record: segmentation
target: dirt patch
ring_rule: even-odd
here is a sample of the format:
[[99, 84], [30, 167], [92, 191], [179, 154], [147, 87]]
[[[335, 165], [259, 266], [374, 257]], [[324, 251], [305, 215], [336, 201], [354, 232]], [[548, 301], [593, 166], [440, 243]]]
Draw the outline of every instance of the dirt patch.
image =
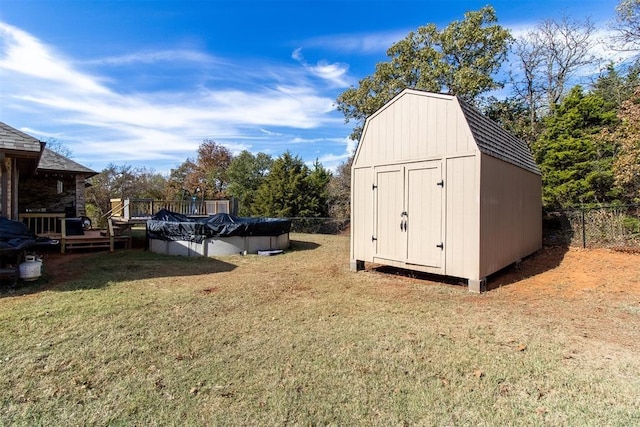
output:
[[476, 307], [478, 312], [486, 314], [485, 318], [477, 321], [479, 327], [501, 323], [508, 324], [515, 321], [528, 323], [528, 328], [553, 334], [560, 330], [575, 354], [567, 356], [588, 358], [597, 353], [598, 357], [604, 352], [608, 357], [620, 350], [629, 352], [637, 343], [640, 338], [640, 330], [630, 326], [637, 322], [640, 311], [640, 254], [601, 249], [584, 249], [550, 246], [542, 249], [517, 265], [510, 266], [488, 278], [489, 291], [481, 295], [467, 294], [462, 281], [381, 266], [367, 266], [370, 271], [389, 275], [389, 279], [380, 290], [397, 298], [407, 294], [407, 298], [416, 298], [407, 288], [406, 283], [412, 283], [424, 286], [439, 286], [443, 293], [429, 293], [430, 298], [462, 298], [465, 307]]
[[587, 249], [546, 247], [535, 255], [523, 261], [519, 269], [510, 268], [496, 276], [494, 284], [507, 283], [489, 292], [493, 296], [477, 299], [480, 304], [494, 304], [513, 314], [523, 313], [534, 327], [552, 331], [560, 330], [565, 334], [568, 346], [574, 350], [566, 358], [579, 357], [590, 363], [601, 362], [605, 364], [612, 358], [634, 358], [640, 330], [629, 326], [637, 322], [640, 311], [640, 255], [604, 249]]
[[640, 296], [640, 254], [620, 252], [606, 249], [586, 249], [554, 247], [546, 247], [525, 260], [518, 266], [511, 267], [489, 279], [489, 289], [500, 289], [501, 293], [521, 300], [528, 297], [539, 298], [559, 297], [567, 299], [576, 299], [595, 294], [605, 294], [609, 297], [623, 294]]
[[43, 270], [44, 276], [48, 281], [44, 289], [50, 289], [60, 284], [67, 282], [76, 278], [82, 274], [83, 258], [87, 258], [92, 253], [73, 253], [63, 254], [56, 252], [50, 252], [41, 255], [43, 262]]

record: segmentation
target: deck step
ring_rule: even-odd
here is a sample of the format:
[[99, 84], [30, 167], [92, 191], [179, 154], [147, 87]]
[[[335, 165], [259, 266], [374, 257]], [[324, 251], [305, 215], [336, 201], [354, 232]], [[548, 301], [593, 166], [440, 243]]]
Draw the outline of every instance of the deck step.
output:
[[[69, 237], [65, 238], [63, 251], [74, 249], [85, 249], [104, 248], [111, 249], [111, 237], [103, 235], [101, 236], [90, 237], [84, 236], [78, 236], [77, 238]], [[113, 236], [113, 243], [124, 243], [125, 248], [131, 248], [131, 238], [128, 236]]]

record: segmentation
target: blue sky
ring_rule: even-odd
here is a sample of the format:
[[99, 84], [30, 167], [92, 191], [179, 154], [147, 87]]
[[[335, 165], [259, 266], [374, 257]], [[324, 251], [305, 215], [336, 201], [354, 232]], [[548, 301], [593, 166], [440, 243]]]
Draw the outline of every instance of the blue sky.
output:
[[[165, 174], [195, 154], [203, 139], [211, 139], [237, 153], [244, 149], [278, 156], [288, 149], [310, 163], [318, 159], [331, 170], [346, 159], [355, 144], [347, 139], [354, 124], [346, 124], [333, 103], [339, 94], [362, 78], [373, 73], [377, 62], [386, 60], [386, 48], [420, 26], [433, 23], [442, 28], [468, 11], [481, 9], [488, 1], [319, 0], [183, 1], [0, 0], [0, 120], [44, 141], [52, 137], [73, 151], [73, 159], [99, 172], [110, 163], [146, 167]], [[603, 30], [613, 18], [617, 1], [593, 0], [512, 0], [492, 2], [501, 25], [513, 30], [516, 34], [547, 18], [560, 18], [563, 13], [578, 20], [590, 17]]]

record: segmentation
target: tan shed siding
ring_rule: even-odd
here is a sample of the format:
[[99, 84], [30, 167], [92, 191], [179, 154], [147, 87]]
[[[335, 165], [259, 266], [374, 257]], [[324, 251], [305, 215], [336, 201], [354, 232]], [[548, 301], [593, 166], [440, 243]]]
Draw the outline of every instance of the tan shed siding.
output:
[[401, 103], [401, 109], [395, 114], [401, 114], [398, 120], [401, 126], [400, 133], [400, 141], [407, 141], [407, 143], [403, 143], [397, 144], [399, 148], [399, 153], [398, 151], [399, 158], [404, 159], [410, 158], [411, 144], [412, 142], [410, 136], [411, 123], [410, 121], [412, 106], [411, 99], [408, 99], [408, 102]]
[[351, 260], [373, 261], [373, 247], [371, 238], [373, 233], [373, 192], [372, 188], [373, 178], [373, 172], [372, 168], [361, 168], [353, 170], [352, 175], [351, 227]]
[[[419, 119], [414, 123], [409, 123], [409, 114], [407, 114], [407, 121], [406, 125], [408, 130], [409, 148], [407, 155], [408, 158], [418, 158], [420, 142], [419, 144], [420, 139], [420, 130], [424, 125], [424, 121]], [[417, 111], [418, 117], [422, 117], [420, 114], [420, 105], [416, 97], [410, 98], [410, 103], [408, 103], [410, 111]]]
[[353, 166], [365, 166], [371, 164], [371, 153], [373, 145], [377, 142], [374, 136], [378, 127], [377, 122], [375, 121], [366, 121], [363, 130], [363, 132], [354, 155], [354, 159]]
[[381, 133], [386, 131], [381, 121], [375, 121], [371, 123], [371, 129], [370, 136], [368, 132], [367, 136], [370, 140], [365, 143], [364, 145], [367, 149], [366, 161], [361, 165], [366, 166], [370, 166], [373, 162], [374, 155], [379, 148], [379, 146], [386, 137], [386, 135], [382, 135]]
[[534, 252], [542, 247], [542, 214], [540, 176], [501, 160], [482, 154], [481, 158], [480, 207], [480, 277], [485, 277]]
[[377, 158], [380, 159], [389, 158], [396, 159], [400, 159], [399, 150], [399, 145], [400, 138], [399, 134], [401, 130], [401, 125], [400, 120], [401, 116], [399, 113], [399, 106], [396, 104], [390, 109], [389, 114], [384, 115], [386, 134], [385, 140], [382, 141], [381, 148], [384, 148], [379, 154]]
[[424, 159], [442, 158], [448, 155], [466, 154], [476, 149], [471, 132], [458, 105], [453, 97], [412, 91], [408, 91], [370, 117], [366, 122], [354, 164], [357, 167], [371, 166]]
[[466, 125], [456, 103], [453, 100], [446, 104], [446, 109], [443, 109], [446, 115], [444, 118], [445, 127], [442, 131], [447, 136], [446, 143], [448, 147], [448, 153], [453, 154], [457, 154], [468, 151], [470, 137], [470, 129], [468, 132], [469, 138], [465, 138], [463, 127], [466, 129]]
[[477, 194], [478, 190], [477, 179], [476, 156], [466, 156], [468, 157], [450, 158], [446, 160], [446, 175], [445, 179], [446, 201], [446, 226], [445, 243], [446, 275], [474, 279], [478, 279], [479, 224], [478, 220], [479, 206]]

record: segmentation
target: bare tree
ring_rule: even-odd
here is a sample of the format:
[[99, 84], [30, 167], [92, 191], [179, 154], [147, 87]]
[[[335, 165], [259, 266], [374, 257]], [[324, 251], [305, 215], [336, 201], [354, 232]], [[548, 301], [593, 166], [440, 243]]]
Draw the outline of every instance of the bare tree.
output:
[[66, 157], [71, 158], [73, 154], [70, 148], [66, 146], [63, 142], [55, 138], [51, 137], [46, 140], [46, 148], [56, 153]]
[[339, 165], [336, 172], [331, 178], [328, 185], [329, 201], [329, 213], [331, 217], [338, 218], [349, 218], [350, 216], [351, 179], [351, 168], [354, 157], [350, 156], [347, 160]]
[[546, 20], [539, 26], [538, 31], [543, 43], [543, 64], [545, 68], [544, 85], [548, 105], [551, 110], [561, 101], [566, 89], [567, 83], [582, 67], [590, 65], [599, 60], [592, 52], [595, 41], [595, 25], [588, 19], [583, 22], [571, 20], [565, 16], [560, 21]]
[[543, 45], [537, 33], [531, 31], [523, 37], [516, 39], [513, 45], [513, 50], [520, 73], [510, 72], [510, 78], [515, 96], [522, 101], [528, 110], [528, 120], [530, 135], [535, 135], [536, 124], [538, 121], [538, 112], [540, 109], [543, 98], [543, 90], [540, 81], [540, 68], [543, 62]]
[[515, 95], [523, 100], [530, 110], [528, 115], [532, 132], [536, 122], [540, 116], [554, 110], [556, 105], [562, 101], [570, 82], [580, 70], [600, 60], [593, 52], [593, 47], [595, 43], [595, 26], [590, 20], [580, 21], [563, 16], [560, 20], [549, 19], [541, 22], [531, 31], [516, 40], [514, 52], [517, 62], [517, 73], [512, 70], [511, 79]]
[[612, 38], [613, 44], [613, 48], [625, 51], [636, 51], [640, 50], [640, 0], [621, 0], [616, 8], [616, 20], [610, 27], [617, 33]]

